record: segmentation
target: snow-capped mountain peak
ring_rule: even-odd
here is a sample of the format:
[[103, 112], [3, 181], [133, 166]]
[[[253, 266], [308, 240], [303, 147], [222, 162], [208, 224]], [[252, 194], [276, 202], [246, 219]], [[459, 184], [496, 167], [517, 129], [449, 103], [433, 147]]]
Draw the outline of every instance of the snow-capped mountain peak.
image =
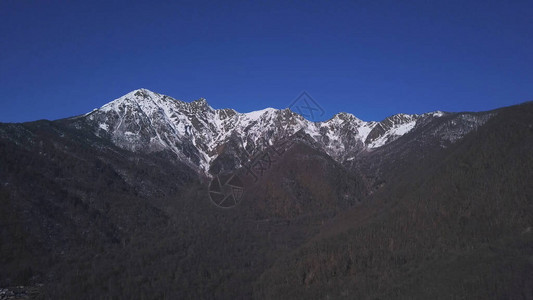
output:
[[[110, 138], [117, 146], [134, 151], [150, 152], [159, 151], [171, 151], [181, 159], [206, 172], [221, 152], [230, 141], [238, 140], [237, 152], [265, 141], [272, 143], [278, 139], [289, 137], [300, 131], [304, 132], [326, 151], [332, 158], [342, 161], [358, 152], [384, 146], [412, 130], [416, 125], [417, 121], [425, 115], [396, 114], [380, 122], [366, 122], [349, 113], [342, 112], [323, 122], [313, 122], [288, 109], [267, 108], [246, 113], [240, 113], [232, 109], [212, 109], [204, 97], [188, 103], [145, 89], [138, 89], [110, 102], [88, 114], [84, 115], [94, 126], [96, 135]], [[445, 114], [441, 112], [435, 112], [425, 117], [438, 117]]]

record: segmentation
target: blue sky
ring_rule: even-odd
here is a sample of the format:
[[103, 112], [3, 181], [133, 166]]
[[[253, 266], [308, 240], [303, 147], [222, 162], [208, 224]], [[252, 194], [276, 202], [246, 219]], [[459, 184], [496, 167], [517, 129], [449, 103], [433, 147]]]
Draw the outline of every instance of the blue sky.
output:
[[244, 112], [270, 107], [285, 108], [303, 91], [307, 91], [325, 111], [324, 120], [341, 111], [352, 113], [364, 120], [379, 120], [396, 113], [421, 113], [434, 110], [457, 111], [480, 111], [533, 100], [533, 1], [234, 1], [179, 1], [172, 3], [153, 1], [0, 1], [0, 122], [17, 122], [41, 119], [57, 119], [85, 113], [137, 88], [146, 88], [188, 102], [203, 96], [215, 108], [231, 107]]

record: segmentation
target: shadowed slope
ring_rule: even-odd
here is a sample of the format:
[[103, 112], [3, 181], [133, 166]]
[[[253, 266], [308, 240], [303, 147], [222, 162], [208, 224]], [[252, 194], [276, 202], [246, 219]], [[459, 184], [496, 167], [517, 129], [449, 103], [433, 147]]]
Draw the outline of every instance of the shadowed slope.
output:
[[287, 257], [281, 259], [270, 269], [264, 273], [254, 289], [257, 298], [421, 298], [527, 298], [533, 294], [533, 267], [530, 256], [533, 250], [533, 206], [531, 200], [533, 196], [533, 104], [527, 104], [498, 110], [497, 115], [476, 131], [472, 132], [461, 141], [445, 150], [431, 153], [403, 168], [390, 170], [386, 178], [397, 178], [387, 183], [364, 204], [338, 218], [337, 222], [326, 227], [311, 241]]

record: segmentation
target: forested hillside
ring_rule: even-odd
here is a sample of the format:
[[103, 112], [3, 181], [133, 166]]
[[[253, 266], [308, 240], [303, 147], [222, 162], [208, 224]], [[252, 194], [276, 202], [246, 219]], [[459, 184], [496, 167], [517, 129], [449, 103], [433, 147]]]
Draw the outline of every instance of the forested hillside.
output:
[[429, 299], [477, 298], [528, 299], [533, 296], [533, 229], [533, 104], [528, 104], [503, 109], [485, 125], [454, 146], [413, 161], [405, 168], [388, 175], [398, 180], [388, 183], [361, 206], [342, 215], [332, 224], [324, 227], [314, 239], [279, 261], [262, 275], [255, 289], [257, 298], [406, 298]]

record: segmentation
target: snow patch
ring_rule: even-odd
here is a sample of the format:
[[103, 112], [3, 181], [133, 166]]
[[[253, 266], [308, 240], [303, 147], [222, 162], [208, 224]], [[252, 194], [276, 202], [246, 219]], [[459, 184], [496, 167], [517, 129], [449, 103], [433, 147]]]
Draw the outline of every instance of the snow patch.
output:
[[367, 146], [370, 148], [376, 148], [381, 147], [388, 143], [389, 142], [393, 141], [409, 132], [414, 128], [416, 124], [416, 119], [415, 121], [411, 121], [403, 124], [399, 124], [395, 126], [385, 133], [384, 135], [373, 141]]
[[270, 114], [275, 112], [279, 110], [272, 108], [266, 108], [264, 109], [241, 114], [246, 118], [252, 121], [254, 121], [258, 120], [261, 116], [265, 114], [270, 113]]
[[100, 123], [99, 126], [100, 129], [107, 131], [109, 131], [109, 125], [105, 123]]

